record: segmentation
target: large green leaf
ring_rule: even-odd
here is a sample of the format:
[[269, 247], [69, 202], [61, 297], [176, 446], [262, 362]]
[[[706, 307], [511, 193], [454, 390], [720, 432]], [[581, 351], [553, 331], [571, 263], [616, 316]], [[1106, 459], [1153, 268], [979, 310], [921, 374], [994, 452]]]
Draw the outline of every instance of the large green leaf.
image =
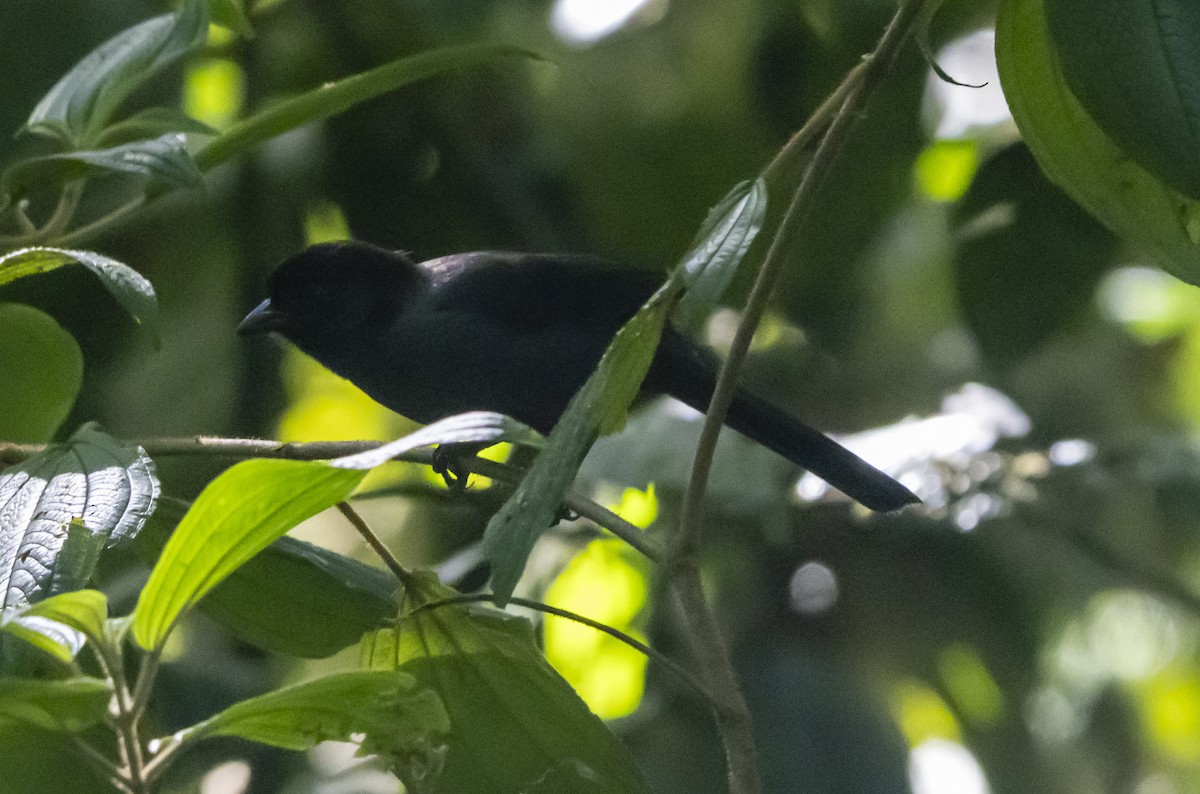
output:
[[1080, 204], [1118, 234], [1145, 249], [1168, 271], [1191, 284], [1200, 283], [1200, 204], [1176, 192], [1134, 161], [1129, 154], [1107, 137], [1069, 89], [1053, 51], [1042, 0], [1002, 0], [997, 17], [996, 36], [997, 59], [1004, 93], [1023, 137], [1046, 174]]
[[76, 733], [104, 721], [112, 692], [107, 682], [97, 679], [81, 677], [54, 681], [48, 681], [19, 678], [0, 678], [0, 721], [27, 725], [55, 732]]
[[1102, 130], [1148, 171], [1189, 197], [1200, 200], [1200, 3], [1193, 0], [1045, 0], [1045, 11], [1053, 43], [1067, 84]]
[[155, 188], [196, 186], [202, 181], [202, 175], [187, 151], [185, 135], [177, 132], [171, 132], [156, 138], [131, 142], [105, 149], [78, 151], [43, 156], [20, 161], [4, 173], [2, 188], [9, 195], [20, 195], [28, 185], [50, 182], [61, 183], [88, 177], [116, 174], [126, 174], [144, 178]]
[[[200, 494], [167, 543], [142, 592], [133, 615], [133, 636], [146, 649], [159, 648], [178, 619], [218, 584], [298, 523], [345, 499], [364, 476], [364, 472], [335, 468], [319, 463], [282, 460], [250, 460], [235, 465], [213, 480]], [[292, 619], [304, 620], [302, 614]]]
[[720, 297], [761, 226], [766, 204], [765, 189], [760, 180], [751, 187], [739, 183], [708, 215], [691, 250], [686, 253], [665, 284], [616, 335], [592, 375], [573, 399], [550, 435], [547, 444], [518, 488], [489, 522], [484, 537], [484, 553], [493, 566], [492, 587], [496, 605], [503, 606], [512, 594], [536, 541], [554, 523], [563, 497], [596, 437], [619, 431], [648, 371], [670, 311], [685, 286], [695, 285], [699, 294], [688, 311], [694, 321]]
[[156, 17], [126, 30], [106, 42], [84, 58], [56, 84], [33, 110], [25, 129], [59, 138], [69, 149], [86, 148], [94, 144], [126, 97], [153, 76], [205, 41], [207, 35], [209, 13], [207, 0], [186, 0], [177, 13]]
[[170, 740], [188, 742], [218, 736], [234, 736], [292, 750], [305, 750], [322, 741], [352, 741], [360, 737], [363, 752], [380, 755], [392, 762], [436, 765], [450, 725], [447, 715], [436, 694], [420, 687], [414, 676], [390, 670], [368, 670], [338, 673], [243, 701], [192, 727], [175, 734]]
[[[248, 643], [279, 653], [304, 658], [324, 658], [359, 641], [362, 635], [377, 628], [397, 613], [396, 580], [389, 574], [314, 545], [285, 536], [278, 539], [223, 580], [200, 602], [199, 609]], [[184, 511], [171, 502], [162, 504], [137, 538], [137, 550], [150, 564], [157, 560]]]
[[91, 575], [99, 546], [135, 536], [156, 504], [160, 488], [152, 462], [140, 447], [126, 447], [88, 424], [67, 440], [0, 472], [0, 608], [20, 606], [57, 593], [80, 589]]
[[10, 303], [0, 303], [0, 438], [14, 442], [36, 443], [50, 440], [72, 408], [82, 383], [83, 357], [76, 340], [50, 316], [32, 307]]
[[30, 247], [11, 252], [0, 256], [0, 286], [20, 278], [36, 275], [67, 265], [81, 265], [93, 273], [120, 304], [151, 337], [157, 346], [159, 337], [157, 299], [152, 285], [136, 271], [120, 262], [92, 252], [43, 247]]
[[[547, 663], [537, 647], [531, 626], [526, 620], [488, 609], [458, 605], [429, 609], [419, 606], [457, 595], [423, 575], [408, 590], [415, 610], [404, 616], [394, 629], [381, 630], [363, 639], [361, 665], [375, 669], [399, 670], [410, 674], [440, 697], [450, 721], [449, 741], [440, 779], [422, 791], [483, 791], [506, 794], [529, 791], [611, 792], [625, 794], [647, 790], [641, 776], [623, 745], [587, 707], [570, 686]], [[555, 788], [537, 788], [550, 782], [562, 783]], [[404, 768], [396, 773], [408, 783]]]

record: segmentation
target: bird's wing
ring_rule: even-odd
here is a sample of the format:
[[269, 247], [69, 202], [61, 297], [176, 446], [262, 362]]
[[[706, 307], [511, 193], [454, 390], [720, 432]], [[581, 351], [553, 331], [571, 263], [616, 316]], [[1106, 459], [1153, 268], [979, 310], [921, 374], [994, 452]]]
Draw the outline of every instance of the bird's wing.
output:
[[431, 307], [439, 311], [485, 315], [516, 331], [532, 331], [565, 324], [616, 329], [633, 315], [636, 311], [664, 281], [664, 275], [650, 271], [622, 268], [604, 260], [584, 256], [498, 252], [475, 252], [449, 256], [421, 263], [433, 283], [430, 292]]

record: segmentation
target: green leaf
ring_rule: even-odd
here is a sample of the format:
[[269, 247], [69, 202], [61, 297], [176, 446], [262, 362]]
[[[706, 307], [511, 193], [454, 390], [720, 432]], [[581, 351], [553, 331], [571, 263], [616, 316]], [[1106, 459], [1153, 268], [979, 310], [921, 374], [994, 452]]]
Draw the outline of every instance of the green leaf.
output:
[[400, 59], [368, 71], [351, 76], [277, 103], [235, 125], [210, 142], [196, 154], [195, 159], [201, 171], [205, 171], [266, 141], [296, 127], [333, 116], [367, 100], [409, 84], [447, 72], [476, 67], [504, 57], [541, 58], [537, 55], [514, 47], [501, 45], [469, 45], [443, 48]]
[[1053, 52], [1042, 0], [1004, 0], [999, 7], [996, 29], [997, 58], [1003, 89], [1021, 134], [1047, 175], [1075, 200], [1116, 233], [1143, 248], [1173, 275], [1194, 284], [1200, 283], [1200, 204], [1176, 192], [1135, 162], [1098, 127], [1067, 86]]
[[[360, 665], [376, 669], [399, 670], [410, 674], [440, 697], [451, 725], [444, 765], [434, 788], [439, 791], [487, 791], [496, 794], [536, 791], [540, 781], [565, 781], [558, 791], [633, 792], [647, 791], [643, 779], [624, 746], [545, 660], [537, 647], [529, 621], [489, 609], [456, 605], [427, 608], [422, 606], [457, 595], [422, 573], [410, 591], [414, 607], [395, 627], [364, 637]], [[411, 770], [400, 767], [393, 770], [412, 789]]]
[[635, 398], [652, 361], [679, 285], [673, 280], [658, 291], [618, 333], [606, 351], [596, 370], [573, 399], [550, 435], [545, 447], [513, 494], [488, 522], [483, 541], [483, 553], [493, 566], [492, 586], [495, 603], [499, 606], [506, 604], [523, 572], [527, 559], [538, 538], [554, 524], [564, 494], [573, 481], [581, 463], [598, 435], [616, 431], [622, 426], [629, 406]]
[[83, 677], [53, 681], [18, 678], [0, 678], [0, 722], [12, 722], [32, 726], [53, 732], [77, 733], [104, 721], [112, 692], [105, 680]]
[[330, 465], [341, 468], [364, 470], [380, 465], [399, 455], [422, 447], [443, 444], [478, 443], [496, 444], [504, 442], [539, 448], [545, 440], [538, 432], [520, 422], [504, 415], [492, 412], [477, 411], [452, 416], [424, 427], [402, 438], [371, 450], [331, 461]]
[[[125, 446], [87, 424], [63, 444], [51, 445], [47, 450], [0, 472], [0, 505], [7, 506], [0, 514], [0, 608], [24, 605], [58, 593], [80, 589], [91, 575], [91, 568], [78, 563], [81, 558], [95, 562], [92, 543], [112, 544], [137, 534], [158, 501], [159, 486], [152, 462], [141, 448]], [[85, 546], [83, 553], [69, 548], [68, 538]]]
[[50, 440], [68, 415], [82, 386], [83, 368], [82, 353], [74, 338], [51, 317], [35, 308], [19, 304], [0, 303], [0, 438], [17, 442], [36, 443]]
[[100, 150], [78, 151], [32, 158], [18, 162], [4, 173], [2, 188], [9, 196], [21, 196], [29, 186], [41, 183], [63, 183], [87, 177], [125, 174], [145, 178], [152, 188], [178, 187], [192, 187], [202, 183], [202, 176], [187, 150], [185, 135], [173, 131], [158, 138], [138, 141]]
[[142, 592], [133, 615], [133, 637], [144, 649], [158, 649], [177, 620], [210, 590], [278, 538], [304, 520], [347, 498], [365, 473], [310, 462], [260, 459], [239, 463], [218, 476], [200, 494], [167, 543]]
[[246, 40], [254, 38], [254, 31], [248, 16], [245, 10], [243, 0], [210, 0], [210, 11], [213, 22], [233, 31]]
[[219, 134], [217, 130], [175, 108], [165, 107], [152, 107], [140, 111], [124, 120], [106, 128], [97, 143], [99, 147], [106, 148], [132, 142], [160, 137], [172, 133], [187, 133], [212, 136]]
[[[216, 586], [199, 604], [199, 609], [248, 643], [277, 653], [304, 658], [324, 658], [355, 643], [366, 633], [374, 630], [397, 613], [396, 582], [392, 575], [314, 545], [285, 536], [278, 539]], [[172, 502], [162, 504], [137, 538], [137, 553], [151, 563], [159, 557], [183, 511]]]
[[44, 600], [25, 608], [22, 614], [48, 619], [70, 627], [82, 633], [93, 641], [101, 638], [104, 634], [108, 608], [107, 597], [100, 591], [87, 589], [63, 593]]
[[1045, 0], [1045, 14], [1062, 73], [1071, 90], [1102, 130], [1149, 172], [1187, 196], [1200, 200], [1200, 63], [1200, 5], [1194, 0]]
[[673, 316], [686, 328], [697, 328], [720, 300], [732, 281], [742, 260], [763, 225], [767, 206], [767, 188], [761, 177], [753, 183], [743, 182], [735, 186], [709, 213], [697, 236], [693, 249], [686, 254], [677, 268], [687, 288]]
[[418, 686], [414, 676], [389, 670], [371, 670], [340, 673], [286, 688], [238, 703], [206, 720], [173, 736], [184, 743], [219, 736], [234, 736], [290, 750], [305, 750], [322, 741], [351, 741], [361, 735], [362, 752], [380, 755], [389, 760], [436, 762], [449, 732], [449, 719], [436, 694]]
[[20, 278], [47, 272], [66, 265], [81, 265], [91, 271], [120, 304], [149, 335], [157, 348], [159, 336], [157, 299], [152, 285], [135, 270], [117, 261], [92, 252], [43, 247], [31, 247], [0, 255], [0, 286]]
[[125, 98], [152, 77], [206, 41], [208, 26], [208, 4], [206, 0], [186, 0], [177, 13], [154, 18], [126, 30], [109, 40], [84, 58], [64, 76], [36, 106], [24, 129], [58, 138], [68, 149], [87, 148], [95, 143]]
[[57, 621], [34, 615], [28, 615], [26, 609], [0, 610], [0, 631], [4, 631], [21, 639], [64, 663], [72, 662], [87, 641], [84, 634]]
[[554, 524], [563, 497], [596, 437], [620, 430], [651, 364], [669, 314], [682, 289], [697, 290], [685, 312], [693, 323], [698, 323], [725, 290], [763, 222], [766, 208], [766, 188], [761, 179], [752, 184], [738, 184], [708, 214], [691, 249], [685, 254], [667, 282], [616, 335], [592, 375], [570, 403], [526, 477], [487, 525], [483, 544], [484, 554], [493, 566], [492, 589], [496, 605], [504, 606], [512, 594], [537, 539]]

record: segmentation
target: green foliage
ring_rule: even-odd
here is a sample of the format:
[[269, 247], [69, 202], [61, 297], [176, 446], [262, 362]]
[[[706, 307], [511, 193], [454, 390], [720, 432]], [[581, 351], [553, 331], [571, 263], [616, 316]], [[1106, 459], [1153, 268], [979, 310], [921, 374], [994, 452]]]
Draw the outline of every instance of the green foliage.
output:
[[[722, 345], [731, 322], [708, 314], [754, 276], [740, 266], [761, 228], [774, 235], [763, 181], [750, 178], [876, 41], [895, 3], [695, 3], [655, 20], [652, 4], [621, 33], [595, 45], [554, 43], [539, 5], [480, 2], [451, 14], [421, 2], [374, 11], [328, 5], [184, 0], [177, 11], [129, 26], [84, 56], [38, 101], [50, 75], [0, 81], [6, 107], [33, 108], [0, 175], [0, 288], [0, 401], [0, 630], [0, 759], [5, 769], [0, 791], [55, 791], [69, 770], [54, 765], [82, 741], [106, 776], [135, 792], [195, 787], [163, 775], [185, 751], [197, 770], [217, 763], [217, 736], [299, 751], [325, 740], [356, 741], [414, 791], [608, 792], [720, 790], [725, 775], [700, 698], [642, 680], [654, 708], [607, 727], [545, 661], [528, 620], [466, 604], [420, 565], [450, 557], [491, 563], [497, 605], [521, 585], [540, 592], [590, 536], [569, 522], [547, 534], [593, 440], [621, 429], [667, 321]], [[791, 250], [775, 316], [760, 327], [747, 379], [829, 426], [866, 426], [927, 408], [947, 380], [1001, 378], [1033, 415], [1036, 438], [984, 444], [967, 411], [900, 423], [897, 458], [912, 480], [941, 488], [927, 507], [868, 527], [841, 508], [797, 508], [794, 474], [761, 450], [728, 438], [715, 472], [701, 564], [752, 706], [769, 786], [813, 790], [906, 790], [906, 766], [929, 739], [964, 743], [981, 763], [993, 790], [1128, 790], [1162, 778], [1183, 791], [1194, 783], [1200, 679], [1188, 654], [1199, 605], [1193, 590], [1200, 463], [1163, 395], [1196, 390], [1194, 302], [1132, 270], [1120, 295], [1106, 279], [1114, 264], [1137, 260], [1066, 197], [1180, 279], [1200, 284], [1199, 11], [1185, 0], [1001, 0], [996, 28], [1001, 82], [1028, 151], [1005, 130], [933, 142], [918, 122], [926, 70], [912, 47], [867, 107]], [[455, 416], [368, 451], [327, 461], [248, 460], [213, 476], [209, 438], [157, 440], [167, 490], [196, 500], [161, 500], [158, 468], [143, 447], [67, 421], [95, 417], [135, 439], [165, 431], [271, 434], [270, 359], [232, 348], [232, 323], [260, 279], [230, 262], [234, 251], [257, 267], [299, 245], [299, 217], [335, 202], [356, 234], [420, 249], [584, 247], [646, 261], [683, 254], [668, 283], [620, 333], [549, 439], [498, 413]], [[645, 412], [576, 486], [600, 500], [628, 481], [654, 482], [660, 516], [645, 541], [666, 548], [693, 455], [694, 423], [663, 410]], [[516, 493], [485, 484], [454, 500], [388, 461], [436, 444], [501, 444], [540, 451]], [[366, 484], [378, 489], [355, 504], [396, 556], [390, 573], [285, 534]], [[199, 53], [239, 76], [256, 105], [212, 128], [178, 109], [175, 69]], [[155, 360], [119, 347], [93, 309], [63, 288], [71, 264], [85, 267], [165, 352]], [[926, 2], [916, 26], [922, 49], [989, 16], [986, 1]], [[946, 191], [912, 194], [913, 159], [923, 146], [963, 154]], [[647, 634], [669, 649], [690, 629], [652, 597], [644, 607]], [[1102, 454], [1070, 466], [1037, 445], [1064, 435], [1093, 440]], [[770, 182], [777, 216], [815, 151], [809, 144]], [[306, 682], [258, 694], [282, 656], [324, 660], [287, 675]], [[179, 626], [194, 609], [273, 657], [250, 653], [210, 627]], [[42, 69], [59, 49], [29, 45], [13, 69]], [[239, 440], [233, 454], [295, 455], [300, 448]], [[137, 564], [116, 547], [129, 538], [152, 573], [143, 589]], [[120, 252], [139, 268], [75, 247], [86, 239]], [[616, 597], [599, 574], [579, 602]], [[108, 8], [78, 14], [87, 24], [111, 25]], [[359, 670], [334, 654], [359, 642]], [[743, 178], [716, 206], [693, 232], [704, 205]], [[1155, 339], [1122, 335], [1160, 322]], [[294, 772], [301, 759], [262, 765]]]
[[96, 49], [59, 80], [33, 111], [25, 127], [28, 131], [53, 137], [67, 149], [85, 148], [97, 141], [127, 97], [147, 81], [203, 43], [208, 31], [208, 3], [204, 0], [186, 0], [178, 13], [156, 17], [124, 31]]
[[299, 461], [254, 460], [235, 465], [213, 481], [199, 496], [168, 541], [137, 603], [132, 627], [134, 639], [146, 650], [158, 650], [180, 617], [230, 574], [301, 521], [345, 499], [361, 480], [363, 473]]
[[77, 733], [102, 721], [106, 715], [108, 703], [112, 695], [111, 687], [106, 681], [90, 678], [80, 677], [53, 681], [43, 681], [27, 679], [0, 678], [0, 724], [10, 722], [54, 732]]
[[243, 701], [178, 734], [177, 741], [185, 742], [220, 736], [236, 736], [287, 749], [305, 750], [322, 741], [350, 741], [356, 735], [364, 735], [363, 751], [414, 765], [435, 761], [439, 746], [449, 729], [448, 719], [437, 696], [427, 689], [419, 689], [414, 676], [394, 671], [371, 670], [340, 673]]
[[[997, 57], [1003, 88], [1023, 137], [1046, 174], [1093, 215], [1122, 236], [1145, 248], [1170, 273], [1190, 283], [1200, 283], [1200, 204], [1178, 193], [1105, 134], [1072, 92], [1059, 67], [1042, 0], [1004, 0], [997, 16]], [[1096, 35], [1093, 24], [1071, 30], [1071, 35], [1081, 41]], [[1087, 73], [1087, 79], [1098, 85], [1110, 82], [1109, 69]]]
[[587, 708], [570, 686], [550, 668], [537, 647], [529, 621], [491, 610], [441, 603], [456, 594], [425, 575], [411, 581], [405, 599], [409, 608], [396, 625], [365, 636], [361, 648], [360, 665], [375, 670], [400, 670], [439, 696], [448, 717], [449, 732], [437, 790], [454, 791], [484, 790], [504, 794], [526, 791], [548, 776], [563, 780], [558, 791], [634, 792], [647, 790], [640, 773], [621, 744]]
[[0, 380], [6, 387], [0, 394], [0, 434], [14, 441], [37, 442], [49, 440], [67, 417], [82, 385], [83, 371], [82, 354], [77, 343], [53, 318], [34, 308], [18, 304], [0, 303]]
[[1172, 188], [1193, 199], [1200, 199], [1200, 160], [1195, 156], [1200, 147], [1200, 70], [1195, 57], [1200, 48], [1200, 5], [1184, 0], [1046, 0], [1045, 11], [1050, 34], [1067, 85], [1095, 122], [1127, 155]]
[[0, 286], [30, 276], [51, 271], [67, 265], [81, 265], [95, 275], [113, 296], [157, 343], [159, 335], [157, 299], [152, 285], [136, 271], [115, 260], [92, 252], [39, 247], [17, 250], [0, 256]]
[[[249, 644], [296, 658], [324, 658], [358, 642], [362, 635], [396, 614], [395, 580], [385, 573], [328, 550], [285, 536], [275, 541], [215, 586], [200, 602], [199, 609]], [[137, 552], [149, 565], [157, 560], [182, 515], [173, 504], [162, 504], [137, 538]], [[294, 615], [304, 615], [303, 621], [294, 620]]]
[[[5, 172], [0, 190], [9, 195], [22, 195], [30, 184], [66, 183], [94, 176], [117, 172], [146, 178], [151, 188], [194, 187], [201, 183], [201, 173], [187, 151], [185, 136], [178, 132], [168, 132], [160, 137], [136, 141], [101, 150], [77, 151], [32, 158], [22, 161]], [[148, 132], [151, 125], [130, 121], [110, 134], [117, 137], [133, 133], [135, 122], [142, 132]]]

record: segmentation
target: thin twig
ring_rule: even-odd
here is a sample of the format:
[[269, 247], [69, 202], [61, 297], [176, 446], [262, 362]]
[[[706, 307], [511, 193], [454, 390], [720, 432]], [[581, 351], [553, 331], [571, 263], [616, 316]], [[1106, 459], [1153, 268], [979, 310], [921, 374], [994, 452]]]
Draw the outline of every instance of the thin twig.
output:
[[831, 95], [825, 99], [804, 124], [779, 151], [761, 173], [762, 178], [769, 184], [779, 177], [805, 152], [811, 150], [828, 128], [845, 102], [851, 90], [857, 89], [865, 75], [867, 62], [861, 60], [847, 75]]
[[73, 218], [83, 192], [84, 184], [83, 180], [77, 180], [64, 186], [60, 193], [59, 199], [54, 210], [50, 216], [38, 231], [32, 243], [54, 242], [57, 234], [68, 226]]
[[401, 564], [391, 551], [358, 513], [345, 500], [337, 504], [338, 509], [354, 527], [393, 574], [401, 585], [407, 587], [412, 583], [412, 576]]
[[[659, 651], [616, 628], [574, 612], [540, 602], [519, 597], [511, 597], [508, 603], [576, 622], [606, 634], [636, 650], [665, 668], [711, 703], [713, 698], [700, 681], [687, 670]], [[406, 617], [424, 611], [455, 604], [492, 602], [494, 597], [491, 593], [477, 593], [458, 596], [427, 603], [407, 613]]]
[[[703, 503], [719, 433], [732, 401], [742, 363], [800, 228], [810, 215], [820, 189], [863, 106], [890, 69], [919, 16], [924, 0], [905, 0], [893, 18], [873, 54], [847, 75], [842, 86], [822, 108], [827, 113], [836, 107], [836, 113], [826, 127], [779, 226], [753, 286], [728, 355], [721, 368], [697, 448], [670, 563], [671, 581], [693, 633], [709, 690], [718, 694], [716, 716], [726, 752], [731, 791], [735, 794], [750, 794], [761, 790], [749, 712], [715, 620], [704, 596], [697, 559]], [[766, 169], [773, 174], [791, 155], [780, 155]], [[800, 138], [796, 146], [807, 145], [807, 138]]]
[[63, 246], [78, 243], [127, 219], [147, 204], [147, 200], [144, 196], [140, 196], [102, 216], [59, 237], [54, 242], [58, 245]]

